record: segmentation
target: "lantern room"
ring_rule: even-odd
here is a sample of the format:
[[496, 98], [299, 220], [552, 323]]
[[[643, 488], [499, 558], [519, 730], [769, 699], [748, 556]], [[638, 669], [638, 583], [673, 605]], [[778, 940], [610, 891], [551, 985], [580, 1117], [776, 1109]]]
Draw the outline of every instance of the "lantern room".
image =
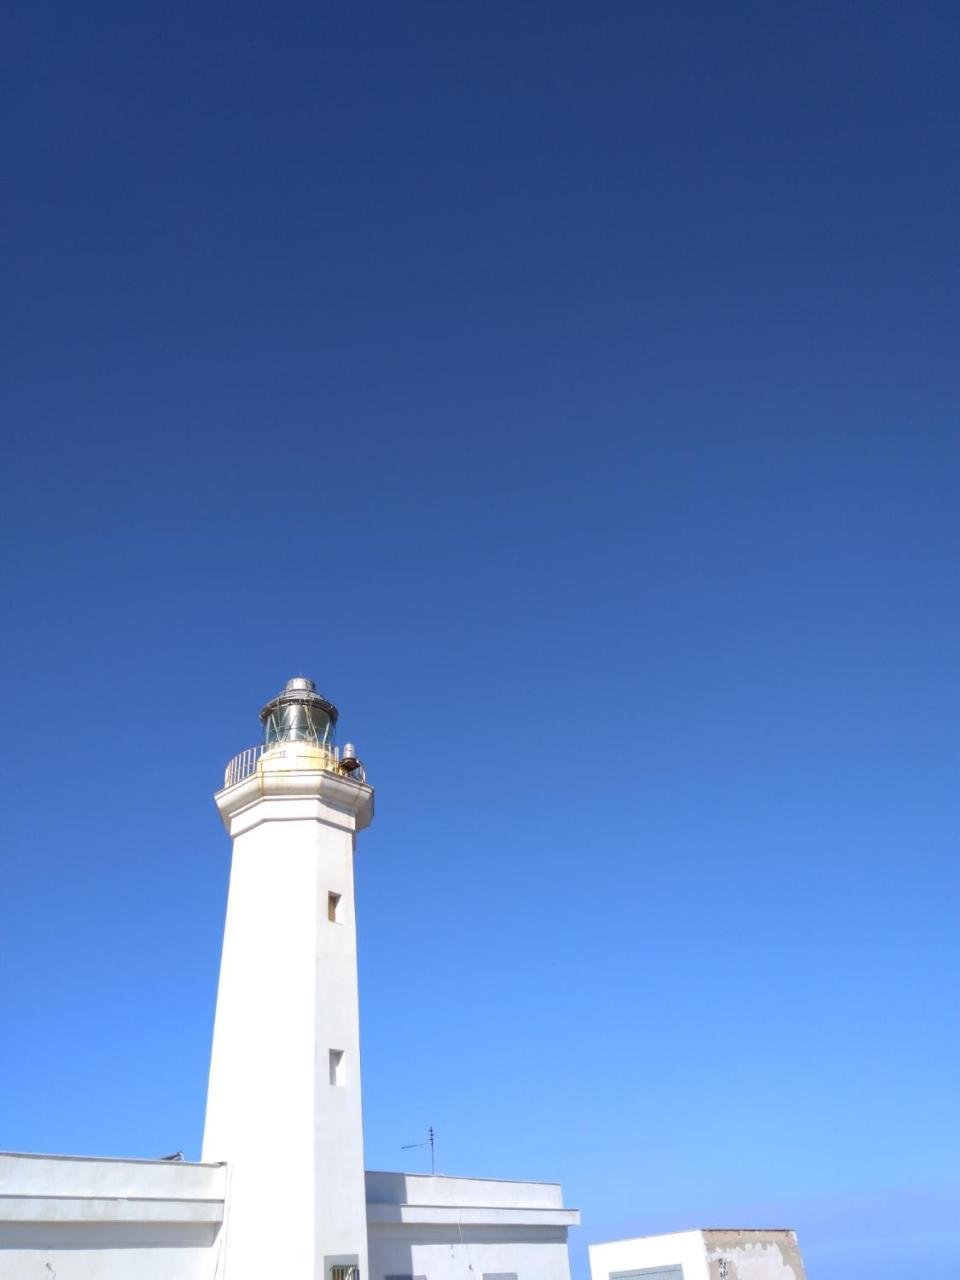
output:
[[336, 707], [316, 691], [314, 681], [301, 676], [287, 681], [281, 694], [266, 704], [259, 714], [264, 727], [264, 746], [268, 748], [284, 743], [304, 743], [326, 748], [332, 747], [338, 715]]

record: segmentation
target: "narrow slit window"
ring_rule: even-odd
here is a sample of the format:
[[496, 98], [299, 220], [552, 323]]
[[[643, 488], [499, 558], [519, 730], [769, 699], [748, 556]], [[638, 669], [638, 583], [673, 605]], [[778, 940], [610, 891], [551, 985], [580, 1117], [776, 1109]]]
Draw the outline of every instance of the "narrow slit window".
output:
[[340, 894], [330, 892], [328, 895], [328, 921], [336, 923], [341, 922], [341, 906], [342, 898]]
[[332, 1049], [329, 1052], [329, 1066], [330, 1084], [334, 1086], [342, 1086], [345, 1082], [344, 1051]]

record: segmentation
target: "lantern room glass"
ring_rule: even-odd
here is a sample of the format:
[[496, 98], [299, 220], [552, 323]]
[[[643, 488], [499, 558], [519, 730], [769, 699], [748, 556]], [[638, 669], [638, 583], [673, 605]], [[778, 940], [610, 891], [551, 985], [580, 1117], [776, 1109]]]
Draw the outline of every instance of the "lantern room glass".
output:
[[266, 747], [281, 742], [307, 742], [325, 746], [331, 745], [334, 737], [334, 722], [328, 713], [317, 703], [282, 702], [272, 708], [266, 718], [264, 740]]

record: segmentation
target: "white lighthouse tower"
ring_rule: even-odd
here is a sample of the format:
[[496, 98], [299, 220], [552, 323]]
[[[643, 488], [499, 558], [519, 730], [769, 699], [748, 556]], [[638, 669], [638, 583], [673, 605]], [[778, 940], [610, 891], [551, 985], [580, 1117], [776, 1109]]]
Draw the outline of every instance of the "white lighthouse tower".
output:
[[202, 1159], [228, 1162], [225, 1255], [227, 1280], [369, 1280], [361, 1105], [358, 995], [353, 863], [356, 833], [373, 819], [373, 794], [352, 749], [334, 747], [337, 709], [317, 692], [312, 681], [298, 677], [261, 710], [265, 743], [231, 760], [216, 802], [233, 844], [226, 923], [217, 1001]]

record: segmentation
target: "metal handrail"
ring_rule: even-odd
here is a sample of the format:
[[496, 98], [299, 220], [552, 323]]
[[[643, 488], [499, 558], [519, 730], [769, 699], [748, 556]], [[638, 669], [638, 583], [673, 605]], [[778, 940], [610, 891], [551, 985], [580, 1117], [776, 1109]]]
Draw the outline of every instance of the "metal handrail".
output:
[[[250, 776], [257, 771], [265, 753], [282, 758], [282, 748], [284, 744], [271, 743], [248, 748], [234, 756], [228, 763], [225, 770], [224, 787], [230, 787]], [[340, 774], [365, 783], [365, 772], [362, 765], [349, 771], [341, 767], [339, 747], [329, 744], [303, 743], [311, 749], [311, 753], [316, 752], [322, 756], [322, 762], [317, 766], [323, 770]]]

